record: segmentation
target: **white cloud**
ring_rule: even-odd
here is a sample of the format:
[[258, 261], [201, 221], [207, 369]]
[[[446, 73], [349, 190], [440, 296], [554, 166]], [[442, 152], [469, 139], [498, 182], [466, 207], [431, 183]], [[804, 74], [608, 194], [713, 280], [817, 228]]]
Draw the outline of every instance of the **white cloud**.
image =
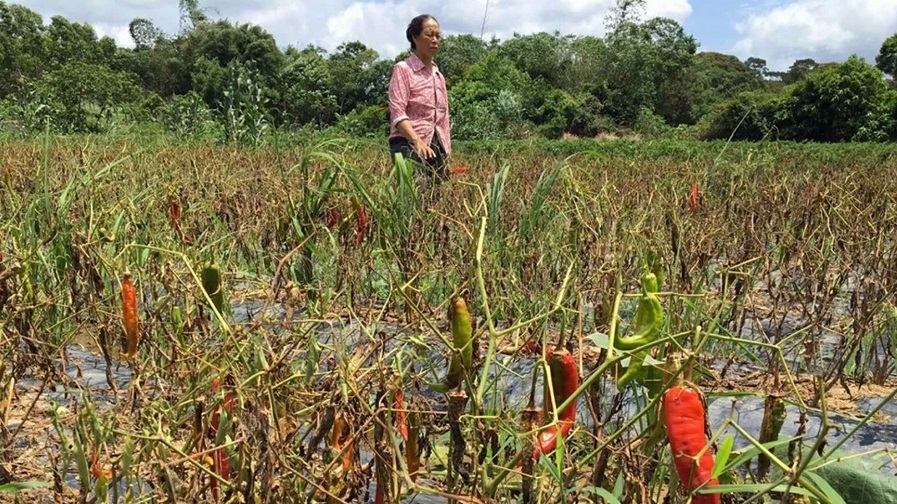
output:
[[[311, 43], [332, 51], [341, 43], [357, 40], [377, 50], [382, 57], [391, 58], [407, 47], [404, 32], [408, 22], [416, 14], [428, 12], [436, 17], [447, 34], [468, 33], [506, 39], [517, 33], [524, 34], [543, 31], [582, 35], [604, 35], [604, 18], [615, 0], [489, 0], [487, 13], [485, 0], [455, 0], [449, 3], [438, 0], [304, 0], [289, 2], [273, 0], [200, 0], [200, 5], [214, 18], [226, 18], [233, 22], [257, 24], [273, 35], [280, 46], [294, 45], [301, 48]], [[17, 2], [42, 14], [47, 21], [51, 15], [59, 14], [74, 22], [85, 22], [94, 26], [100, 34], [112, 36], [120, 45], [132, 46], [127, 29], [128, 23], [137, 16], [149, 19], [168, 34], [178, 33], [180, 15], [176, 1], [162, 2], [155, 0], [88, 0], [77, 2], [66, 0], [20, 0]], [[649, 17], [664, 16], [683, 22], [693, 12], [689, 0], [648, 0], [646, 13]]]
[[99, 39], [105, 36], [108, 36], [115, 40], [117, 46], [122, 47], [134, 47], [134, 42], [130, 34], [128, 26], [117, 25], [105, 23], [94, 23], [93, 27]]
[[769, 5], [753, 12], [748, 11], [746, 18], [735, 26], [741, 37], [732, 49], [742, 59], [752, 56], [766, 59], [771, 69], [787, 69], [796, 59], [812, 58], [819, 62], [843, 61], [851, 54], [857, 54], [871, 63], [885, 38], [897, 32], [897, 0], [795, 0], [775, 5]]
[[665, 1], [651, 1], [647, 2], [646, 11], [647, 18], [660, 17], [666, 17], [674, 19], [681, 22], [691, 14], [692, 10], [689, 0], [669, 0]]

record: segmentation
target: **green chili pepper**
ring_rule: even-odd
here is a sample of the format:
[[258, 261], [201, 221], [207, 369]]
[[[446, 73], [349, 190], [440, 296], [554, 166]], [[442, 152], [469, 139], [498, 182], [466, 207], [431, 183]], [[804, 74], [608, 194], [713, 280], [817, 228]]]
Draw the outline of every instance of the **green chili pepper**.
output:
[[204, 267], [201, 272], [201, 277], [204, 290], [207, 293], [218, 312], [224, 315], [224, 299], [223, 288], [221, 278], [221, 269], [215, 264], [209, 264]]
[[438, 383], [428, 383], [431, 389], [437, 392], [446, 392], [459, 386], [466, 371], [472, 369], [474, 344], [472, 336], [473, 332], [469, 313], [466, 303], [463, 298], [459, 297], [450, 305], [449, 312], [452, 335], [452, 354], [450, 360], [449, 369], [445, 379]]
[[617, 387], [620, 391], [628, 384], [633, 381], [642, 376], [643, 361], [647, 354], [647, 352], [643, 351], [631, 356], [630, 361], [625, 373], [617, 380]]
[[628, 337], [618, 337], [614, 343], [615, 348], [622, 350], [632, 350], [655, 340], [660, 331], [663, 321], [662, 307], [657, 297], [658, 288], [657, 279], [654, 273], [648, 272], [643, 275], [641, 280], [642, 288], [642, 294], [635, 315], [635, 333]]
[[[659, 289], [656, 274], [648, 272], [641, 277], [642, 293], [635, 315], [635, 332], [633, 336], [617, 338], [614, 343], [615, 348], [622, 350], [632, 350], [655, 340], [660, 333], [663, 322], [663, 314], [661, 305], [657, 297], [657, 293]], [[617, 386], [621, 391], [628, 383], [636, 380], [641, 382], [650, 374], [652, 370], [643, 368], [643, 362], [648, 352], [644, 350], [631, 356], [630, 363], [625, 373], [618, 379]]]

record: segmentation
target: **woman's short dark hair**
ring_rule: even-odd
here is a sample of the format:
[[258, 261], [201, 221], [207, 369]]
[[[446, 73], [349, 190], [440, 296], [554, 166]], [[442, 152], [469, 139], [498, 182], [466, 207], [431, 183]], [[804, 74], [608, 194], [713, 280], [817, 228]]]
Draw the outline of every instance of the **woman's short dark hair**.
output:
[[422, 14], [412, 19], [406, 30], [406, 37], [410, 44], [412, 50], [416, 50], [416, 45], [413, 39], [422, 33], [424, 23], [428, 20], [432, 19], [433, 21], [437, 21], [432, 15], [426, 14]]

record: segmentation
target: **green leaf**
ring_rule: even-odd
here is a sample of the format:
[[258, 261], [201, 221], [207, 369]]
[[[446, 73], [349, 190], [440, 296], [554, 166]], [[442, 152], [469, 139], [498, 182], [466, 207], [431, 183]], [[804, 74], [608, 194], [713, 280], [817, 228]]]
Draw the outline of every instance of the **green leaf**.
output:
[[[758, 455], [760, 451], [757, 447], [753, 447], [741, 453], [734, 461], [728, 463], [726, 469], [732, 468], [740, 465]], [[800, 436], [797, 436], [789, 438], [784, 438], [761, 445], [771, 451], [775, 447], [787, 444], [794, 440], [800, 439]]]
[[554, 462], [549, 456], [540, 456], [540, 462], [543, 466], [547, 468], [552, 477], [556, 481], [562, 481], [562, 475], [558, 467]]
[[48, 488], [52, 486], [49, 482], [27, 481], [25, 482], [13, 482], [0, 485], [0, 493], [16, 493], [23, 490], [26, 490], [42, 488]]
[[695, 493], [700, 494], [746, 494], [755, 495], [765, 491], [782, 493], [787, 490], [793, 495], [801, 495], [810, 496], [814, 495], [808, 490], [794, 486], [789, 487], [786, 483], [776, 485], [770, 488], [770, 484], [760, 483], [755, 484], [741, 484], [721, 485], [702, 488]]
[[[819, 488], [826, 496], [832, 504], [847, 504], [841, 495], [820, 475], [812, 472], [807, 472], [806, 474]], [[885, 502], [883, 501], [873, 500], [868, 502]]]
[[585, 337], [593, 342], [597, 347], [607, 349], [609, 345], [609, 336], [604, 333], [596, 332]]
[[712, 478], [718, 478], [725, 470], [726, 463], [731, 453], [734, 443], [734, 436], [730, 434], [724, 439], [716, 456], [716, 460], [712, 472]]
[[583, 488], [578, 491], [592, 493], [602, 498], [609, 504], [621, 504], [619, 500], [612, 494], [608, 491], [606, 489], [592, 486], [588, 486]]
[[881, 473], [877, 463], [870, 463], [871, 457], [845, 459], [806, 472], [820, 487], [828, 496], [827, 485], [830, 491], [836, 492], [851, 502], [885, 504], [893, 503], [897, 504], [897, 478], [885, 475]]

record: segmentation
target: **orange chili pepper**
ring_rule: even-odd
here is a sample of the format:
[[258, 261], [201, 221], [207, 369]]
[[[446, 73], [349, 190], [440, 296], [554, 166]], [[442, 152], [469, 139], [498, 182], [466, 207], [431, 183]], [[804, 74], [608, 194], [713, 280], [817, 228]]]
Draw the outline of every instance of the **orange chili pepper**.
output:
[[696, 213], [698, 208], [698, 200], [699, 192], [697, 183], [693, 181], [689, 198], [689, 206], [692, 213]]
[[126, 360], [136, 356], [139, 339], [139, 332], [136, 290], [131, 280], [131, 276], [126, 273], [122, 283], [122, 312], [123, 322], [127, 343], [127, 349], [123, 356]]
[[404, 393], [401, 387], [396, 390], [394, 403], [395, 417], [395, 421], [397, 429], [404, 440], [408, 441], [408, 427], [406, 421], [407, 415], [404, 404]]

